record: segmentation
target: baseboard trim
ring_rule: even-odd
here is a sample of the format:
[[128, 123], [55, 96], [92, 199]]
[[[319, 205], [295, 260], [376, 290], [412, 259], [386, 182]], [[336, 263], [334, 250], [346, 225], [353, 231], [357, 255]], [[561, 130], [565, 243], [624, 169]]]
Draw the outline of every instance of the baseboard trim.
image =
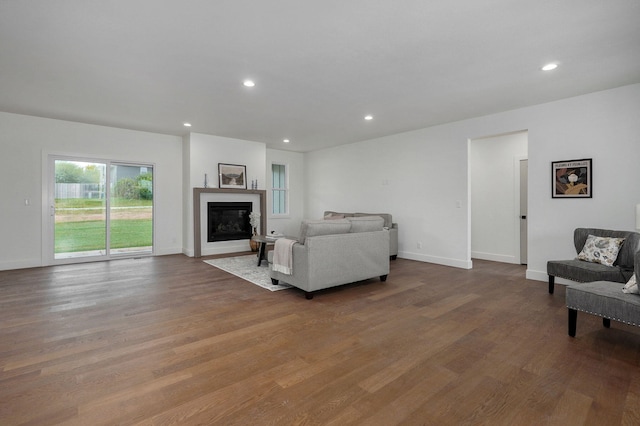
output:
[[519, 264], [519, 259], [512, 255], [506, 255], [491, 253], [471, 251], [471, 255], [472, 259], [476, 259], [492, 261], [504, 263]]
[[7, 270], [22, 269], [39, 267], [46, 266], [42, 262], [40, 258], [35, 259], [29, 259], [17, 261], [5, 262], [0, 262], [0, 270]]
[[175, 247], [171, 247], [173, 248], [157, 249], [155, 250], [154, 255], [160, 256], [165, 255], [182, 254], [183, 250], [181, 248]]
[[467, 261], [463, 260], [431, 256], [426, 255], [417, 253], [407, 252], [399, 252], [398, 257], [406, 259], [438, 264], [448, 266], [464, 269], [472, 269], [472, 261], [470, 260]]

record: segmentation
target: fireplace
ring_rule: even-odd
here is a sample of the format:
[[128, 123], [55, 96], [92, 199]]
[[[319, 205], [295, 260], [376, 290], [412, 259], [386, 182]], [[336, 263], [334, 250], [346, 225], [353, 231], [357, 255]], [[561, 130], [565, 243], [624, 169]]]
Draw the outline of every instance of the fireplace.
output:
[[252, 211], [261, 213], [258, 228], [258, 232], [262, 232], [267, 229], [266, 222], [266, 190], [203, 188], [196, 188], [193, 188], [193, 256], [197, 258], [207, 255], [212, 255], [241, 252], [247, 250], [248, 238], [243, 240], [208, 242], [208, 202], [252, 202]]
[[252, 235], [252, 231], [250, 223], [249, 215], [252, 211], [252, 202], [207, 202], [207, 242], [211, 242], [250, 239]]

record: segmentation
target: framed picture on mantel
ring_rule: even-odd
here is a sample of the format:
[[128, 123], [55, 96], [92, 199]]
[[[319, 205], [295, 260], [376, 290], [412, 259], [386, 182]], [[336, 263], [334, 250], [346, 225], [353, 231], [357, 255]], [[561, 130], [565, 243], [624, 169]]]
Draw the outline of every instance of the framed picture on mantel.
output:
[[240, 165], [218, 163], [219, 181], [219, 188], [242, 189], [247, 189], [246, 176], [246, 166]]
[[552, 162], [552, 198], [592, 198], [592, 159], [581, 159], [577, 160], [557, 161]]

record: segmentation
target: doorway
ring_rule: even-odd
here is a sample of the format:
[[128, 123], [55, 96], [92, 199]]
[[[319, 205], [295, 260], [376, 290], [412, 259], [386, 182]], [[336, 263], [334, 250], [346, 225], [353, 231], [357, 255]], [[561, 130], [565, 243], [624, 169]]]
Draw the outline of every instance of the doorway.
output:
[[[528, 133], [523, 131], [506, 134], [490, 136], [470, 140], [469, 151], [470, 233], [471, 258], [518, 264], [526, 264], [526, 222], [520, 218], [527, 213], [521, 213], [521, 175], [527, 171], [521, 172], [521, 159], [526, 161], [528, 150]], [[523, 196], [526, 201], [526, 181]]]
[[130, 256], [149, 255], [153, 253], [153, 196], [154, 192], [153, 179], [153, 166], [149, 164], [132, 164], [110, 161], [51, 156], [49, 162], [50, 169], [49, 186], [50, 252], [53, 263], [68, 263]]

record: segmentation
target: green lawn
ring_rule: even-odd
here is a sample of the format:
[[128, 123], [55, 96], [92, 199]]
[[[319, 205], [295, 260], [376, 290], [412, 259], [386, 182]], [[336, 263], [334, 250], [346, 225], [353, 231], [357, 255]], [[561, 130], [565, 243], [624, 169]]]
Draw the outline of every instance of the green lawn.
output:
[[[81, 222], [69, 222], [55, 223], [55, 253], [68, 253], [82, 251], [105, 250], [105, 221], [83, 221]], [[152, 219], [128, 219], [126, 220], [111, 220], [111, 249], [123, 248], [152, 246]]]

